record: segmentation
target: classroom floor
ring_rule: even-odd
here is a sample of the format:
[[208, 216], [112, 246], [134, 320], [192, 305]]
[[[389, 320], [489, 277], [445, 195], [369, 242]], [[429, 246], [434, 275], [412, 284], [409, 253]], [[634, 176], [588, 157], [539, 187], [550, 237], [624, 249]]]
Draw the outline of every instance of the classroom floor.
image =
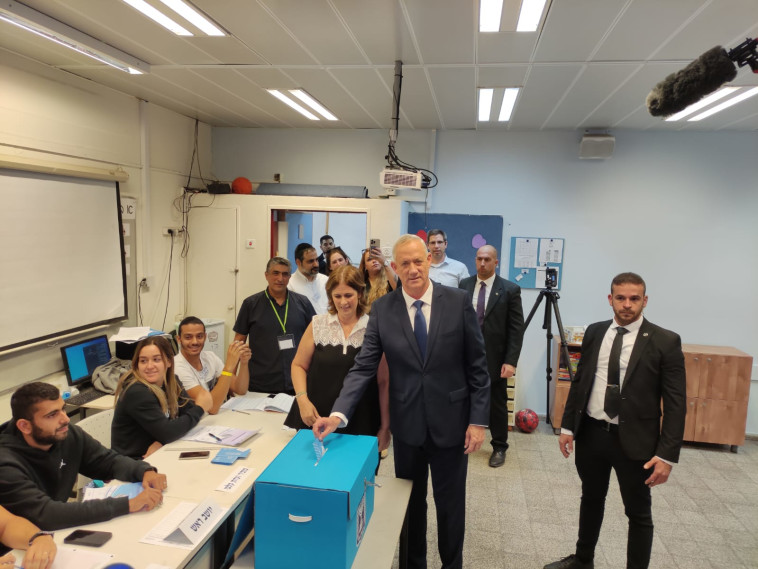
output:
[[[464, 569], [541, 569], [544, 565], [574, 552], [580, 495], [580, 483], [572, 458], [564, 459], [558, 448], [558, 437], [542, 423], [535, 433], [512, 432], [509, 437], [510, 446], [504, 466], [496, 469], [487, 466], [491, 450], [488, 438], [481, 450], [470, 457], [467, 494], [467, 529], [464, 550]], [[727, 446], [686, 444], [668, 482], [653, 489], [653, 516], [655, 531], [650, 569], [745, 569], [758, 567], [758, 441], [746, 441], [737, 454], [730, 452]], [[603, 527], [596, 552], [595, 565], [597, 569], [621, 569], [625, 567], [627, 524], [615, 477], [612, 475]], [[436, 548], [436, 524], [430, 483], [428, 537], [428, 565], [430, 569], [440, 566]], [[380, 475], [393, 476], [392, 454], [381, 463]]]

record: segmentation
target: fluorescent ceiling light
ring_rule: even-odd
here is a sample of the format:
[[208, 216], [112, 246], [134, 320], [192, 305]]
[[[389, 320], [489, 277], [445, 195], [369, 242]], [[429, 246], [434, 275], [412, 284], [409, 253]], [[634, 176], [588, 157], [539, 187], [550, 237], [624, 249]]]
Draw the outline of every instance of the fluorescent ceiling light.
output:
[[314, 98], [302, 89], [298, 89], [296, 90], [289, 90], [289, 92], [322, 116], [326, 119], [332, 121], [340, 120], [330, 112]]
[[123, 0], [123, 1], [154, 21], [177, 35], [184, 36], [194, 36], [191, 32], [147, 3], [143, 0]]
[[520, 89], [518, 88], [506, 88], [504, 94], [502, 104], [499, 115], [498, 121], [503, 122], [509, 121]]
[[161, 0], [161, 2], [173, 10], [205, 33], [210, 36], [226, 36], [225, 32], [219, 28], [202, 14], [182, 0]]
[[517, 25], [516, 31], [521, 32], [533, 32], [537, 30], [544, 8], [546, 0], [522, 0], [521, 8], [519, 18]]
[[150, 65], [124, 52], [102, 42], [76, 29], [24, 5], [13, 1], [7, 0], [0, 7], [0, 19], [49, 40], [122, 71], [132, 74], [150, 73]]
[[715, 102], [739, 89], [738, 87], [726, 87], [717, 91], [695, 103], [687, 107], [683, 110], [665, 119], [668, 122], [677, 121]]
[[688, 119], [688, 122], [702, 120], [712, 115], [758, 94], [758, 87], [755, 87], [735, 96], [720, 104], [692, 118]]
[[480, 0], [480, 17], [479, 32], [496, 32], [500, 31], [501, 15], [502, 17], [503, 0]]
[[479, 97], [478, 120], [481, 122], [485, 122], [489, 121], [494, 90], [495, 89], [485, 88], [479, 88]]
[[320, 120], [319, 118], [297, 103], [279, 91], [271, 89], [266, 90], [272, 95], [298, 112], [302, 114], [311, 120]]

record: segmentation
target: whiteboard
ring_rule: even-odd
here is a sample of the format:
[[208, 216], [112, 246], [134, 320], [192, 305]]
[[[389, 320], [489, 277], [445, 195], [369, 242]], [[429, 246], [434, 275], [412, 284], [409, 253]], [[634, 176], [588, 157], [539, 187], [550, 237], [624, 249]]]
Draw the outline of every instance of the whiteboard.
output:
[[120, 217], [118, 182], [112, 182], [0, 169], [0, 351], [102, 324], [123, 320], [127, 314], [125, 270]]

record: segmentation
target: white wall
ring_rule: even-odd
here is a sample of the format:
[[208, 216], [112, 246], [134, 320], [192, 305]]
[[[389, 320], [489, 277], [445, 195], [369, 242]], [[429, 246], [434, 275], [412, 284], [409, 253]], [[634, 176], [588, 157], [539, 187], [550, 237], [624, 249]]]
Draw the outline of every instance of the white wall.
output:
[[[552, 236], [565, 238], [564, 280], [559, 303], [564, 325], [578, 325], [612, 317], [606, 300], [612, 276], [627, 269], [640, 273], [647, 281], [650, 300], [646, 314], [650, 320], [680, 333], [684, 343], [731, 345], [757, 357], [758, 333], [748, 320], [758, 314], [758, 301], [748, 291], [758, 283], [758, 266], [752, 258], [758, 239], [754, 215], [758, 205], [753, 172], [758, 140], [756, 133], [669, 133], [617, 132], [615, 156], [605, 161], [578, 160], [579, 132], [509, 133], [465, 131], [401, 132], [397, 151], [404, 160], [426, 167], [432, 164], [441, 181], [430, 197], [431, 213], [502, 214], [505, 220], [501, 259], [505, 265], [511, 236]], [[213, 129], [214, 168], [224, 179], [243, 174], [254, 181], [267, 181], [278, 171], [288, 183], [366, 184], [372, 196], [381, 193], [375, 178], [383, 163], [386, 131], [308, 131], [252, 129]], [[519, 369], [521, 381], [517, 405], [545, 413], [545, 334], [537, 320], [527, 331]], [[758, 394], [749, 411], [747, 432], [758, 433]], [[535, 302], [537, 290], [523, 292], [526, 313]]]
[[[159, 233], [162, 225], [177, 225], [178, 215], [172, 208], [172, 201], [186, 181], [193, 144], [194, 121], [66, 73], [5, 53], [0, 53], [0, 76], [2, 80], [2, 97], [0, 101], [0, 154], [17, 157], [22, 160], [52, 161], [76, 166], [108, 169], [120, 165], [129, 175], [129, 180], [120, 184], [121, 195], [137, 198], [137, 251], [133, 252], [139, 276], [154, 276], [155, 285], [142, 295], [142, 309], [146, 325], [161, 327], [167, 293], [159, 294], [161, 278], [166, 276], [169, 241]], [[0, 355], [0, 376], [15, 378], [17, 385], [63, 370], [58, 343], [52, 341], [34, 347]], [[169, 316], [181, 311], [183, 265], [180, 259], [174, 266]], [[210, 128], [200, 125], [200, 154], [205, 175], [210, 173]], [[9, 394], [0, 394], [0, 421], [9, 416], [8, 402]], [[136, 298], [128, 298], [130, 323], [136, 323]], [[71, 337], [71, 341], [93, 334], [86, 332]], [[110, 327], [104, 330], [109, 334], [118, 328]], [[3, 247], [7, 244], [3, 234]]]

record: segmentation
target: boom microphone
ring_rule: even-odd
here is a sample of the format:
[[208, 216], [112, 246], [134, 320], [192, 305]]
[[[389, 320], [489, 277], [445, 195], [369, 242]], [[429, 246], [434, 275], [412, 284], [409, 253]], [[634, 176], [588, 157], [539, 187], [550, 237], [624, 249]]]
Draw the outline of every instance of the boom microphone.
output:
[[661, 116], [666, 117], [681, 111], [717, 89], [725, 83], [734, 79], [737, 73], [736, 67], [724, 48], [720, 46], [716, 46], [703, 54], [681, 70], [671, 74], [653, 88], [647, 97], [646, 102], [649, 113], [653, 116]]

